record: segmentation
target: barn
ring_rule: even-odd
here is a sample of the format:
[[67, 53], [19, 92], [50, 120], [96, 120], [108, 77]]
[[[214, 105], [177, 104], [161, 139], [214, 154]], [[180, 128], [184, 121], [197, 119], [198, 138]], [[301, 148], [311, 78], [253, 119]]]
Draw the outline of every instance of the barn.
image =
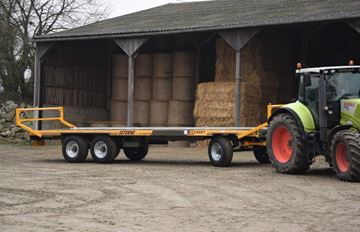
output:
[[[255, 126], [266, 119], [266, 104], [271, 103], [287, 103], [297, 96], [297, 81], [294, 76], [296, 62], [300, 62], [309, 67], [328, 65], [344, 65], [350, 59], [360, 62], [360, 1], [330, 0], [319, 1], [307, 0], [218, 0], [201, 2], [174, 3], [56, 33], [34, 37], [36, 44], [34, 90], [34, 105], [42, 107], [49, 106], [65, 106], [67, 120], [81, 126], [135, 126], [142, 127], [155, 126]], [[38, 124], [44, 129], [53, 127], [49, 124]]]

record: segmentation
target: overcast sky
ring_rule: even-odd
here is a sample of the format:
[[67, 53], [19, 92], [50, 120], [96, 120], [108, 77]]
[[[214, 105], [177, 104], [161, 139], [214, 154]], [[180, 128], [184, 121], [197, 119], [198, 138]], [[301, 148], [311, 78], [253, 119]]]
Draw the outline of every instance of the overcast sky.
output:
[[[110, 6], [110, 10], [111, 12], [110, 17], [114, 17], [131, 13], [150, 8], [173, 2], [183, 2], [200, 1], [204, 1], [202, 0], [151, 0], [129, 0], [131, 1], [125, 0], [111, 0], [109, 4]], [[104, 0], [105, 2], [109, 2], [110, 1]]]

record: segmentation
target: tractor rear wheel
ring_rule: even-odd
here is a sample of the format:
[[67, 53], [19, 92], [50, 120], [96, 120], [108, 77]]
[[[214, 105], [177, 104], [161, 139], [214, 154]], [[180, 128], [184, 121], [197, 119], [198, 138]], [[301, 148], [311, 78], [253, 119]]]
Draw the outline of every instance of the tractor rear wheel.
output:
[[270, 163], [269, 156], [267, 153], [267, 151], [266, 147], [262, 146], [254, 146], [253, 151], [255, 157], [257, 161], [261, 164], [266, 164]]
[[337, 176], [340, 180], [354, 182], [360, 182], [360, 133], [355, 131], [347, 130], [336, 133], [332, 141], [331, 150], [331, 157], [333, 169], [335, 170]]
[[302, 129], [291, 115], [287, 114], [279, 114], [273, 118], [269, 126], [267, 136], [267, 151], [272, 164], [278, 172], [282, 173], [295, 174], [301, 174], [308, 170], [310, 165], [308, 154], [306, 150], [306, 142], [302, 134]]

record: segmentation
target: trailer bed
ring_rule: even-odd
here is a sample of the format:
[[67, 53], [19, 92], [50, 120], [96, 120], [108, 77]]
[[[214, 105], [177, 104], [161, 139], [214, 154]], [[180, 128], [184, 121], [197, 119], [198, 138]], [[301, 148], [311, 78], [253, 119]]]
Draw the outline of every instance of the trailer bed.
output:
[[[114, 159], [121, 149], [123, 149], [127, 157], [132, 160], [138, 160], [144, 158], [147, 152], [149, 144], [162, 144], [172, 141], [193, 141], [210, 140], [209, 147], [209, 156], [214, 166], [226, 166], [230, 164], [233, 151], [254, 150], [255, 153], [266, 155], [266, 133], [268, 124], [266, 122], [255, 127], [77, 127], [64, 119], [64, 107], [51, 107], [49, 108], [36, 108], [16, 109], [16, 121], [17, 125], [27, 131], [30, 135], [34, 145], [43, 145], [43, 140], [62, 139], [63, 153], [66, 160], [70, 162], [82, 162], [86, 158], [89, 148], [95, 161], [104, 163], [109, 162]], [[37, 127], [33, 128], [27, 123], [41, 121], [57, 121], [61, 123], [64, 128], [48, 130], [42, 130]], [[43, 111], [58, 111], [60, 116], [49, 118], [24, 118], [22, 113], [30, 111], [36, 112]], [[268, 115], [271, 110], [274, 106], [268, 108]], [[78, 156], [74, 156], [75, 152]]]

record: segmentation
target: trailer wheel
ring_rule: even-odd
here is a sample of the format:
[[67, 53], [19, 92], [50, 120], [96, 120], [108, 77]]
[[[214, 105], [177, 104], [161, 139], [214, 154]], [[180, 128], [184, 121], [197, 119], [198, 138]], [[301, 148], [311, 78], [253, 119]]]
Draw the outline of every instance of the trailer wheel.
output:
[[333, 169], [335, 170], [337, 176], [340, 180], [354, 182], [360, 182], [360, 133], [353, 131], [347, 130], [336, 133], [332, 141], [331, 150], [331, 157]]
[[231, 142], [228, 138], [221, 136], [217, 136], [213, 138], [212, 138], [209, 145], [208, 152], [209, 157], [211, 162], [213, 166], [220, 167], [225, 167], [230, 166], [233, 156], [233, 147]]
[[305, 140], [302, 135], [302, 129], [297, 123], [291, 115], [285, 114], [281, 114], [274, 117], [269, 126], [267, 136], [267, 150], [272, 164], [278, 172], [292, 174], [301, 174], [309, 169], [310, 165], [308, 154], [306, 150], [306, 144]]
[[87, 142], [86, 142], [84, 138], [77, 136], [66, 136], [62, 141], [62, 151], [64, 159], [68, 162], [73, 163], [80, 163], [85, 161], [87, 157], [88, 153], [89, 146]]
[[143, 159], [144, 159], [148, 152], [149, 148], [149, 144], [147, 143], [146, 142], [143, 146], [136, 148], [124, 148], [124, 152], [126, 157], [130, 160], [133, 161], [139, 161]]
[[253, 152], [256, 159], [260, 164], [269, 164], [270, 162], [269, 155], [267, 154], [267, 150], [265, 146], [254, 146]]
[[107, 163], [112, 162], [117, 155], [118, 153], [118, 149], [117, 145], [113, 139], [111, 137], [107, 136], [97, 136], [92, 140], [90, 148], [91, 152], [91, 155], [94, 161], [100, 163]]

